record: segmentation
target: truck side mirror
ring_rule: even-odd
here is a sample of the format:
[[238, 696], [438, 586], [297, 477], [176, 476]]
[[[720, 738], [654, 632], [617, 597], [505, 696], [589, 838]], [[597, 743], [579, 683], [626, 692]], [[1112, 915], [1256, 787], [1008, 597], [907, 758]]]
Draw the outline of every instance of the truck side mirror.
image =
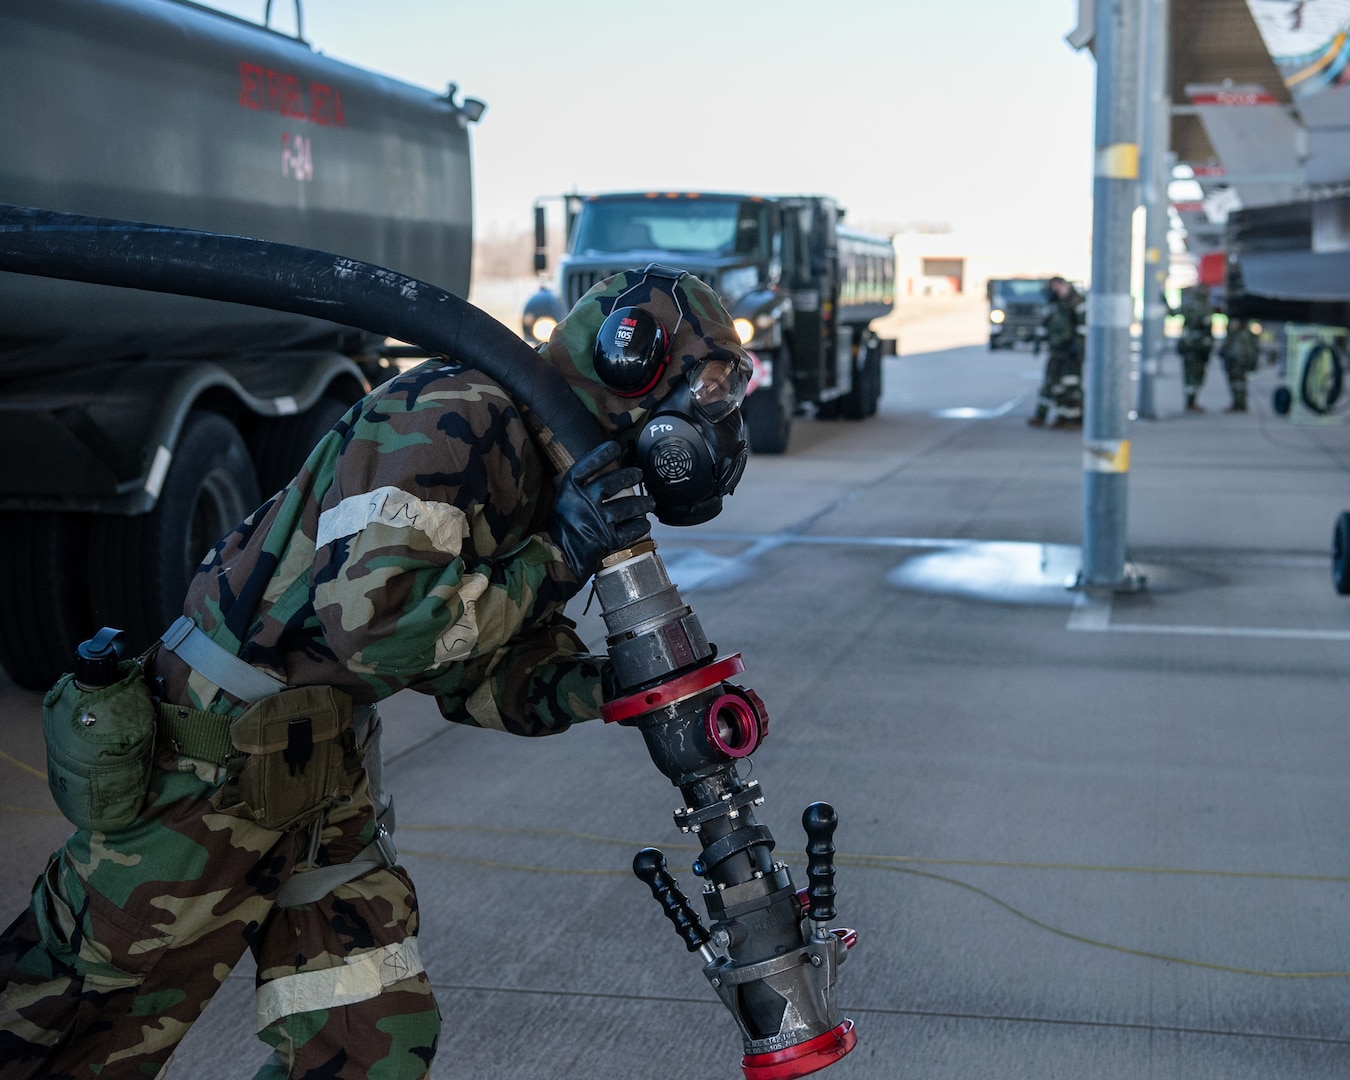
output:
[[547, 268], [547, 235], [544, 205], [535, 205], [534, 211], [535, 250], [533, 264], [535, 273], [544, 273]]

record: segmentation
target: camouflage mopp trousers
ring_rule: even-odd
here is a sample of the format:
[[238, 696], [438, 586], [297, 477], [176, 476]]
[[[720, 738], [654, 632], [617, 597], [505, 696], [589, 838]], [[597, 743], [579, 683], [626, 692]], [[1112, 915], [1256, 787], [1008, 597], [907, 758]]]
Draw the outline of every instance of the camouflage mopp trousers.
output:
[[257, 960], [257, 1031], [274, 1050], [256, 1074], [257, 1080], [296, 1078], [413, 1080], [429, 1075], [441, 1018], [417, 952], [418, 911], [413, 886], [400, 867], [379, 867], [337, 888], [318, 902], [285, 908], [275, 906], [275, 895], [297, 866], [348, 862], [374, 838], [376, 825], [363, 773], [351, 802], [330, 810], [318, 827], [280, 834], [217, 808], [223, 769], [171, 753], [158, 759], [147, 799], [136, 822], [115, 834], [77, 830], [55, 854], [35, 884], [29, 908], [0, 937], [0, 1080], [151, 1079], [163, 1074], [173, 1051], [247, 948]]

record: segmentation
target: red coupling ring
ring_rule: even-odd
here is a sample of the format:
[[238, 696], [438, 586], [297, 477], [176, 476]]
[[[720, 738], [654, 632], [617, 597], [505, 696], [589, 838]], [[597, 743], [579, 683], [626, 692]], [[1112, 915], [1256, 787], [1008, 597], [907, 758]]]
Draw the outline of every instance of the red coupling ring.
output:
[[852, 1019], [845, 1019], [841, 1024], [819, 1036], [783, 1050], [760, 1054], [743, 1056], [742, 1067], [746, 1080], [793, 1080], [829, 1066], [850, 1052], [856, 1046], [857, 1038]]
[[858, 933], [856, 929], [840, 927], [840, 928], [831, 928], [830, 933], [840, 940], [844, 944], [845, 948], [851, 950], [856, 944], [858, 940]]
[[740, 654], [736, 653], [650, 688], [603, 704], [600, 711], [606, 723], [627, 720], [664, 707], [722, 682], [725, 678], [744, 671], [744, 663]]
[[768, 729], [768, 714], [761, 698], [752, 690], [727, 683], [727, 691], [712, 702], [705, 715], [705, 733], [710, 743], [718, 752], [731, 759], [747, 757], [762, 743]]

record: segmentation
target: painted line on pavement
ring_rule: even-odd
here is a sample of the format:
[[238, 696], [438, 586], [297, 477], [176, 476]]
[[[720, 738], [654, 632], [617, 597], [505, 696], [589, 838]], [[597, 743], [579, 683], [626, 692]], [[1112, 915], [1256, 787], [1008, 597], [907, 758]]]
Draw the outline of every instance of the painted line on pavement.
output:
[[1111, 604], [1109, 599], [1103, 600], [1081, 592], [1076, 598], [1065, 629], [1079, 631], [1107, 631], [1111, 629]]
[[1350, 631], [1260, 627], [1234, 627], [1185, 624], [1155, 624], [1117, 623], [1111, 621], [1111, 602], [1081, 594], [1076, 600], [1065, 629], [1072, 631], [1105, 632], [1183, 636], [1329, 641], [1350, 641]]
[[1127, 624], [1113, 623], [1105, 628], [1111, 632], [1189, 636], [1228, 637], [1326, 641], [1350, 641], [1350, 631], [1324, 630], [1305, 630], [1285, 628], [1243, 627], [1230, 627], [1197, 625]]

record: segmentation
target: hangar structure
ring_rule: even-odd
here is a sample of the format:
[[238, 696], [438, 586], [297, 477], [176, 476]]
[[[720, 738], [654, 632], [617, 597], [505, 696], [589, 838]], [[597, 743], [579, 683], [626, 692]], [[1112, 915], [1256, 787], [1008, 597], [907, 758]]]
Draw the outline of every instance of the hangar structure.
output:
[[1169, 146], [1177, 175], [1191, 178], [1191, 197], [1176, 198], [1178, 183], [1173, 185], [1172, 207], [1203, 279], [1223, 288], [1229, 314], [1345, 327], [1350, 324], [1350, 0], [1173, 0], [1168, 6], [1167, 90], [1170, 101]]

